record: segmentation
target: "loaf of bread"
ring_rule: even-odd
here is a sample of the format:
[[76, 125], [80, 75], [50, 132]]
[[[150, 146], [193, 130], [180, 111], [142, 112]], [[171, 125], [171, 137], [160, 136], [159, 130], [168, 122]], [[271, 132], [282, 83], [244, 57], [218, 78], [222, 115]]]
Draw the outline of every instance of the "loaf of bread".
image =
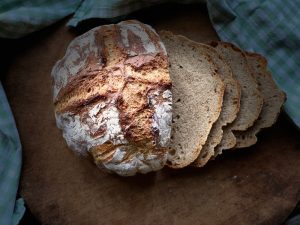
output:
[[276, 85], [267, 69], [267, 61], [258, 54], [244, 52], [233, 44], [222, 42], [211, 42], [207, 45], [195, 42], [183, 36], [164, 31], [157, 34], [153, 28], [138, 21], [131, 20], [114, 24], [97, 27], [74, 39], [69, 46], [64, 57], [56, 63], [52, 71], [53, 85], [53, 98], [57, 125], [61, 130], [69, 148], [79, 155], [91, 155], [96, 165], [103, 170], [126, 176], [160, 170], [166, 165], [172, 168], [182, 168], [190, 165], [198, 167], [202, 167], [226, 149], [243, 148], [255, 144], [257, 140], [257, 133], [263, 128], [269, 127], [275, 123], [286, 96]]
[[53, 95], [57, 126], [61, 129], [68, 146], [77, 153], [84, 155], [88, 153], [92, 155], [95, 162], [100, 168], [125, 176], [159, 170], [165, 165], [167, 158], [167, 147], [170, 140], [172, 113], [172, 103], [171, 82], [168, 69], [168, 59], [164, 45], [155, 31], [149, 26], [136, 21], [125, 21], [115, 25], [107, 25], [95, 28], [74, 39], [69, 46], [64, 57], [56, 63], [52, 71], [53, 83]]

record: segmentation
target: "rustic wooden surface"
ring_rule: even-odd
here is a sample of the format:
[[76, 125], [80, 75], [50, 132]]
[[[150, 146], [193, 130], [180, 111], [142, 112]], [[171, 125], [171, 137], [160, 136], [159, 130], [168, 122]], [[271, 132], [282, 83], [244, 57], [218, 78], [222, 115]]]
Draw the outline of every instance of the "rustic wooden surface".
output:
[[[300, 181], [300, 146], [299, 133], [283, 114], [274, 127], [263, 132], [259, 137], [260, 141], [253, 147], [238, 151], [229, 152], [201, 169], [188, 168], [174, 171], [166, 169], [159, 172], [128, 178], [122, 178], [115, 175], [109, 175], [101, 172], [87, 159], [78, 158], [68, 150], [60, 132], [56, 127], [51, 99], [51, 86], [50, 71], [55, 62], [62, 57], [68, 44], [77, 35], [65, 28], [64, 23], [59, 23], [50, 28], [31, 36], [22, 41], [26, 46], [20, 47], [4, 78], [4, 84], [17, 124], [23, 146], [24, 159], [20, 191], [34, 215], [44, 224], [56, 225], [137, 224], [205, 224], [209, 225], [222, 224], [281, 224], [292, 210], [299, 199]], [[217, 40], [217, 37], [209, 22], [207, 14], [204, 8], [197, 5], [174, 7], [170, 13], [167, 7], [157, 7], [131, 16], [152, 25], [157, 29], [167, 29], [179, 34], [183, 34], [197, 41]]]

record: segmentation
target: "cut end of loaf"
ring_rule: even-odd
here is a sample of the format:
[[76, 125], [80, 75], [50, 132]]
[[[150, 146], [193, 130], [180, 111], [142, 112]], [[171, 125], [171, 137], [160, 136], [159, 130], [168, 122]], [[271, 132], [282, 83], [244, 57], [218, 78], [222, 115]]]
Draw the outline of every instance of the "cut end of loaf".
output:
[[173, 115], [173, 121], [171, 145], [169, 153], [167, 165], [173, 168], [182, 168], [192, 163], [198, 156], [207, 138], [213, 123], [216, 121], [220, 114], [224, 91], [224, 84], [216, 72], [217, 69], [213, 62], [211, 57], [206, 53], [197, 48], [196, 43], [182, 36], [176, 35], [166, 31], [160, 33], [162, 39], [165, 44], [169, 56], [170, 68], [170, 74], [173, 84], [173, 104], [174, 108]]

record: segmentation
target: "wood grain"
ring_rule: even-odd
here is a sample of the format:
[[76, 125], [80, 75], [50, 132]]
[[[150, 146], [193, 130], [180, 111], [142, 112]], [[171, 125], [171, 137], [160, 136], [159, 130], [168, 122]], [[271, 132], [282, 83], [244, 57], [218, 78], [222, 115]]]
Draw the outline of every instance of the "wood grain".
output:
[[[251, 148], [228, 152], [218, 159], [209, 163], [204, 169], [188, 168], [180, 170], [165, 169], [159, 172], [128, 178], [123, 178], [101, 172], [87, 159], [80, 158], [71, 153], [55, 124], [51, 95], [51, 86], [50, 71], [55, 62], [62, 57], [68, 44], [77, 35], [65, 27], [63, 22], [33, 35], [24, 42], [27, 46], [21, 48], [12, 62], [3, 82], [17, 123], [23, 146], [23, 167], [20, 191], [35, 216], [44, 224], [54, 225], [129, 224], [247, 224], [281, 224], [299, 200], [300, 178], [300, 146], [299, 133], [285, 117], [281, 116], [278, 123], [272, 128], [265, 131], [259, 136], [259, 143]], [[165, 7], [150, 9], [143, 13], [133, 14], [131, 18], [139, 19], [152, 25], [157, 29], [167, 29], [179, 34], [183, 34], [197, 41], [217, 40], [217, 36], [211, 26], [205, 10], [196, 4], [195, 6], [175, 7], [170, 14]]]

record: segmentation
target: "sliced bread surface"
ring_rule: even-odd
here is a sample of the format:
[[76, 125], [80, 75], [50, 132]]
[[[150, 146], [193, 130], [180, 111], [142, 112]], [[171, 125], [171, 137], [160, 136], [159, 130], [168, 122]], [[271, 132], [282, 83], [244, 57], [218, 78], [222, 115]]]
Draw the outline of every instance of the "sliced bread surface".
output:
[[224, 129], [223, 131], [224, 126], [234, 121], [237, 116], [240, 106], [241, 86], [240, 88], [239, 82], [235, 79], [233, 77], [231, 69], [229, 66], [216, 50], [212, 47], [207, 45], [202, 44], [198, 44], [199, 50], [204, 51], [212, 57], [213, 61], [217, 67], [218, 74], [221, 78], [225, 85], [225, 90], [223, 100], [222, 109], [219, 117], [217, 121], [213, 125], [208, 138], [199, 155], [197, 159], [194, 161], [193, 166], [201, 167], [205, 165], [214, 154], [214, 150], [217, 145], [221, 142], [223, 135], [225, 140], [229, 142], [235, 139], [231, 129]]
[[[259, 90], [257, 82], [253, 75], [246, 59], [245, 55], [239, 48], [234, 45], [230, 43], [222, 42], [211, 42], [210, 45], [216, 49], [218, 53], [222, 56], [231, 68], [233, 73], [233, 77], [238, 80], [241, 86], [241, 94], [240, 109], [236, 119], [225, 129], [229, 129], [233, 131], [242, 131], [246, 130], [253, 125], [258, 118], [262, 108], [263, 103], [263, 99]], [[221, 143], [216, 147], [215, 152], [215, 156], [222, 153], [223, 150], [233, 148], [236, 144], [236, 140], [233, 139], [227, 140], [223, 138], [222, 139]], [[233, 138], [233, 136], [230, 137]]]
[[262, 56], [258, 54], [246, 52], [247, 61], [251, 67], [258, 82], [260, 90], [262, 94], [264, 103], [259, 117], [252, 127], [245, 131], [234, 132], [237, 140], [236, 147], [238, 148], [249, 147], [257, 142], [257, 138], [256, 136], [259, 131], [264, 128], [271, 127], [276, 121], [286, 98], [285, 93], [279, 89], [272, 78], [271, 73], [267, 69], [267, 60]]
[[182, 36], [175, 35], [169, 32], [163, 31], [159, 33], [168, 53], [170, 66], [170, 74], [173, 85], [172, 87], [173, 97], [173, 118], [171, 142], [167, 165], [173, 168], [182, 168], [192, 163], [198, 156], [202, 148], [205, 143], [211, 129], [212, 125], [218, 118], [220, 114], [223, 99], [224, 89], [224, 85], [221, 79], [217, 74], [217, 69], [210, 56], [201, 51], [194, 42]]

